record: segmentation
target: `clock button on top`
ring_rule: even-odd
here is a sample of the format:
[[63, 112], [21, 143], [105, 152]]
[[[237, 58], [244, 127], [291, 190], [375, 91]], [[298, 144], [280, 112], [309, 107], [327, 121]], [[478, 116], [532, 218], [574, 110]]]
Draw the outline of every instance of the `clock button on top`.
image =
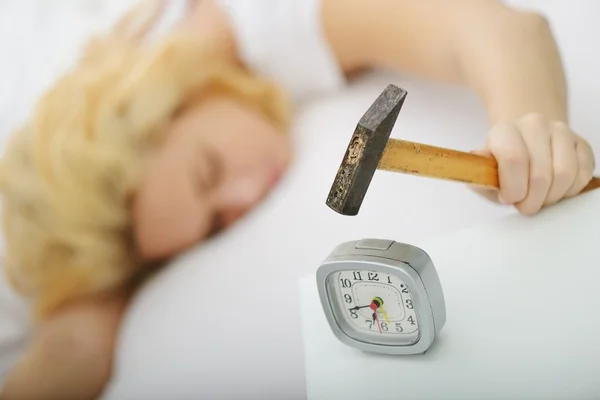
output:
[[385, 251], [389, 249], [394, 242], [393, 240], [375, 239], [361, 239], [355, 246], [356, 249], [361, 249], [376, 250]]

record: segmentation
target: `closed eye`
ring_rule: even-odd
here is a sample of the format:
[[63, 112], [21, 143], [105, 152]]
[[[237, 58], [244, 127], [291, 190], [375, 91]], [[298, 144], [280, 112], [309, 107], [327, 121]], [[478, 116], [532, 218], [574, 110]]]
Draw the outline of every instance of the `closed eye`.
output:
[[[223, 164], [220, 157], [216, 151], [208, 147], [203, 147], [199, 155], [198, 163], [199, 187], [200, 195], [204, 197], [208, 196], [213, 191], [217, 189], [223, 178], [224, 172]], [[224, 227], [224, 222], [221, 217], [220, 213], [211, 210], [213, 214], [207, 237], [211, 237], [219, 233]]]
[[223, 165], [216, 151], [207, 147], [203, 147], [199, 155], [198, 163], [200, 184], [200, 188], [205, 194], [210, 191], [215, 189], [221, 181], [223, 176]]

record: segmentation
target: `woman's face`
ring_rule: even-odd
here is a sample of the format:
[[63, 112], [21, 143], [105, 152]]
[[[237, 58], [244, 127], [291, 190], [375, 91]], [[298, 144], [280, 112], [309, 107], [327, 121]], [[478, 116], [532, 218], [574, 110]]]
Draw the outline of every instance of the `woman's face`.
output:
[[137, 243], [143, 256], [149, 259], [168, 257], [194, 244], [214, 231], [228, 226], [242, 216], [261, 200], [278, 181], [289, 164], [291, 156], [288, 136], [276, 130], [262, 115], [240, 102], [226, 98], [212, 98], [188, 110], [175, 121], [169, 132], [165, 143], [149, 161], [144, 180], [135, 197], [133, 206], [134, 226]]

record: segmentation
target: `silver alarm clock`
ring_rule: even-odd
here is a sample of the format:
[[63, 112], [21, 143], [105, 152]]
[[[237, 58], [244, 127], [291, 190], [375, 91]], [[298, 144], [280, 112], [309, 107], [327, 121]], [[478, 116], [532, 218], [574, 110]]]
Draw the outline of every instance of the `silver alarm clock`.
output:
[[437, 273], [431, 258], [420, 248], [391, 240], [375, 239], [365, 239], [339, 244], [319, 267], [316, 274], [319, 295], [326, 317], [333, 332], [343, 343], [365, 351], [388, 354], [424, 354], [435, 340], [446, 321], [446, 311], [443, 290]]

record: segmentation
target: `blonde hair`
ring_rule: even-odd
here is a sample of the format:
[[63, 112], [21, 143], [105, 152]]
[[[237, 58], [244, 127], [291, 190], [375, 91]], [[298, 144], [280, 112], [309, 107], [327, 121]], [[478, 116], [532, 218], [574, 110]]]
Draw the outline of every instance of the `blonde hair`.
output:
[[2, 226], [6, 243], [6, 271], [12, 285], [33, 301], [34, 315], [41, 319], [65, 303], [81, 296], [108, 291], [125, 283], [139, 271], [141, 262], [136, 253], [130, 210], [130, 200], [140, 181], [145, 159], [162, 142], [168, 124], [180, 110], [191, 102], [218, 93], [228, 93], [258, 107], [281, 129], [285, 129], [289, 119], [288, 101], [275, 85], [256, 76], [221, 56], [218, 49], [185, 32], [174, 33], [155, 45], [140, 46], [139, 33], [147, 27], [130, 30], [129, 14], [112, 32], [90, 43], [76, 67], [64, 75], [40, 100], [31, 119], [12, 135], [0, 164], [0, 192], [3, 202]]

